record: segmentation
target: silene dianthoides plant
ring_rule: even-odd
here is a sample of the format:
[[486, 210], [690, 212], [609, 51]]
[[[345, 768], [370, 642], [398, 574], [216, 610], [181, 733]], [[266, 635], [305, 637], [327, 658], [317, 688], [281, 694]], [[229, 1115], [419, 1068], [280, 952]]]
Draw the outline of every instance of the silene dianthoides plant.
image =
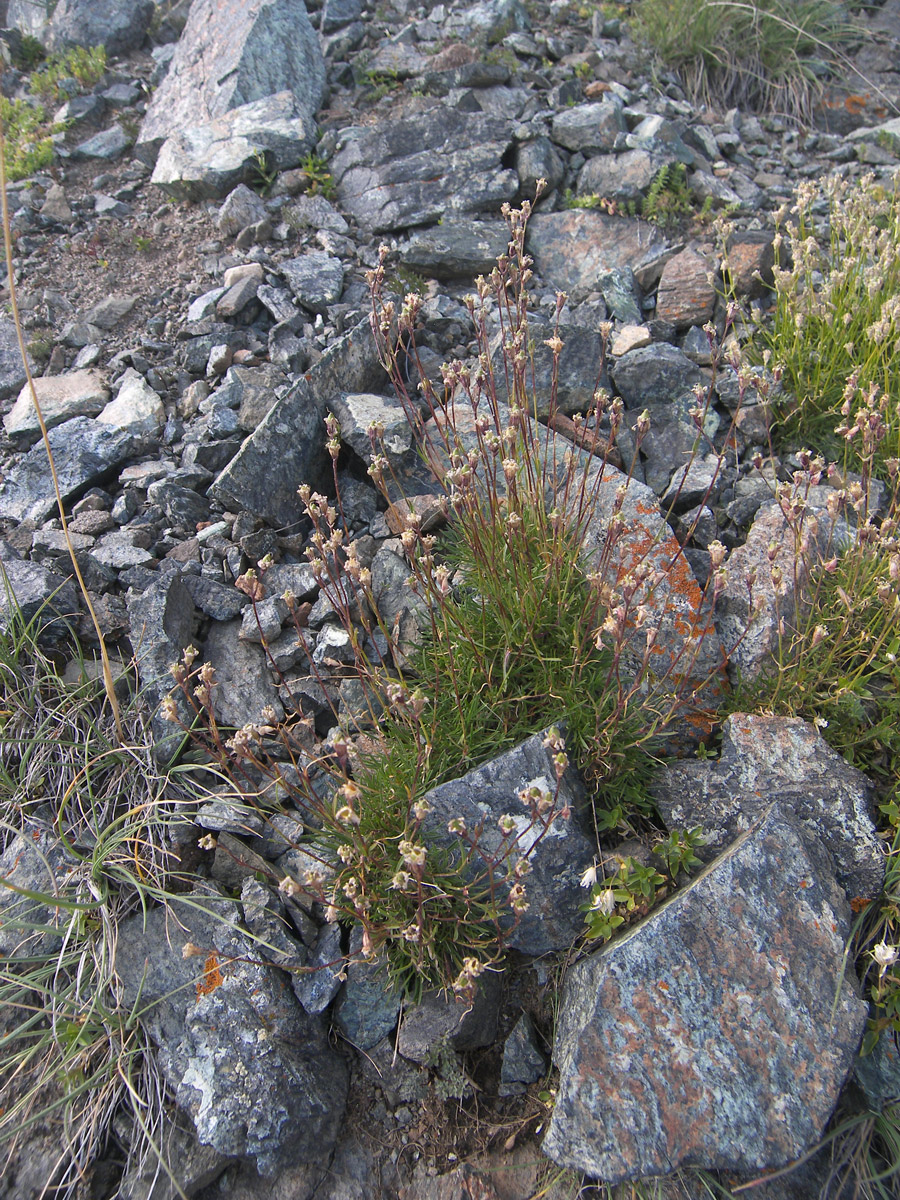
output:
[[[413, 464], [399, 464], [378, 421], [371, 424], [369, 475], [386, 502], [398, 536], [392, 547], [407, 562], [410, 603], [419, 616], [412, 638], [381, 614], [371, 562], [349, 536], [338, 485], [339, 423], [329, 415], [327, 448], [334, 466], [334, 497], [299, 488], [312, 528], [308, 553], [320, 590], [343, 626], [343, 665], [333, 662], [328, 680], [311, 654], [310, 670], [327, 694], [344, 694], [327, 740], [318, 740], [308, 719], [249, 726], [228, 737], [216, 725], [213, 672], [188, 660], [176, 667], [176, 679], [207, 749], [247, 796], [283, 795], [307, 814], [304, 848], [312, 865], [301, 879], [281, 879], [282, 890], [321, 902], [329, 918], [359, 922], [365, 956], [384, 951], [395, 979], [416, 994], [424, 985], [450, 985], [467, 995], [479, 973], [502, 953], [504, 937], [527, 909], [530, 853], [561, 813], [557, 787], [571, 756], [593, 789], [593, 820], [598, 833], [645, 826], [652, 809], [644, 787], [664, 726], [693, 703], [698, 682], [686, 685], [708, 626], [697, 614], [684, 646], [657, 668], [655, 601], [671, 565], [653, 558], [653, 537], [625, 552], [629, 529], [623, 512], [631, 479], [610, 464], [623, 419], [623, 403], [597, 388], [590, 413], [560, 422], [557, 401], [564, 294], [537, 347], [528, 322], [530, 263], [523, 246], [530, 205], [507, 211], [510, 249], [466, 301], [478, 350], [472, 361], [446, 363], [437, 380], [428, 376], [417, 346], [422, 300], [413, 294], [398, 302], [384, 291], [386, 250], [371, 277], [375, 339], [420, 451]], [[500, 822], [500, 844], [459, 817], [434, 835], [427, 792], [542, 730], [558, 776], [553, 790], [525, 789]], [[264, 563], [238, 581], [256, 606], [266, 596]], [[409, 472], [427, 467], [431, 495], [407, 495]], [[309, 643], [303, 606], [286, 594], [300, 643]], [[535, 359], [551, 359], [549, 396], [535, 386]], [[645, 416], [637, 422], [635, 459], [650, 423]], [[587, 530], [595, 529], [591, 552], [584, 550]]]

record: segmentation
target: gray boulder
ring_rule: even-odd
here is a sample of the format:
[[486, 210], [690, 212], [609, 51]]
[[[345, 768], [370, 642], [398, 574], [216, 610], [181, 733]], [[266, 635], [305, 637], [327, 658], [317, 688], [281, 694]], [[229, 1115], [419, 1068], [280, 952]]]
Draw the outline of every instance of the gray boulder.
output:
[[242, 623], [239, 618], [232, 621], [214, 623], [202, 648], [201, 656], [203, 661], [210, 661], [216, 672], [217, 687], [213, 690], [213, 700], [217, 721], [226, 726], [241, 727], [249, 723], [266, 724], [263, 709], [271, 706], [278, 721], [284, 717], [284, 711], [268, 669], [268, 660], [262, 646], [240, 638]]
[[701, 826], [706, 840], [700, 854], [711, 858], [752, 825], [775, 799], [808, 837], [831, 853], [837, 878], [850, 896], [872, 899], [882, 890], [886, 858], [873, 821], [875, 790], [867, 778], [832, 749], [813, 725], [801, 719], [751, 714], [734, 714], [725, 722], [719, 760], [672, 762], [657, 773], [652, 794], [668, 827]]
[[[631, 267], [641, 288], [648, 289], [658, 281], [668, 248], [666, 242], [655, 227], [637, 220], [580, 210], [535, 215], [529, 221], [526, 245], [535, 260], [535, 268], [546, 281], [569, 293], [596, 290], [601, 272], [614, 268]], [[577, 254], [571, 251], [577, 245]]]
[[[145, 1026], [159, 1048], [159, 1063], [179, 1106], [192, 1117], [199, 1139], [227, 1156], [252, 1156], [260, 1173], [266, 1176], [299, 1164], [325, 1162], [333, 1149], [347, 1095], [346, 1063], [329, 1047], [323, 1023], [305, 1013], [294, 997], [286, 976], [261, 959], [251, 939], [238, 928], [238, 906], [215, 893], [197, 889], [185, 902], [177, 903], [177, 915], [161, 907], [131, 918], [120, 928], [115, 965], [126, 1007], [139, 1003]], [[186, 945], [200, 952], [183, 957]]]
[[46, 44], [52, 51], [61, 51], [73, 46], [88, 47], [103, 45], [109, 55], [121, 55], [140, 48], [145, 38], [155, 11], [154, 0], [59, 0], [53, 12], [46, 37]]
[[[49, 442], [54, 459], [63, 500], [71, 499], [91, 485], [100, 483], [133, 452], [135, 441], [131, 433], [84, 417], [77, 417], [58, 426], [49, 432]], [[56, 511], [56, 500], [45, 447], [42, 442], [34, 446], [18, 463], [13, 477], [8, 477], [0, 486], [0, 516], [22, 521], [27, 518], [40, 522]]]
[[[28, 819], [25, 830], [11, 838], [0, 858], [0, 877], [5, 882], [0, 888], [0, 953], [5, 959], [28, 958], [52, 954], [62, 946], [72, 915], [68, 910], [52, 904], [52, 897], [60, 894], [66, 875], [77, 866], [77, 858], [66, 854], [62, 842], [51, 834], [48, 809], [45, 814], [47, 821]], [[22, 891], [31, 892], [31, 896], [23, 895]]]
[[195, 0], [166, 76], [153, 97], [142, 125], [136, 151], [146, 162], [153, 163], [165, 139], [206, 124], [234, 109], [282, 92], [289, 91], [296, 101], [298, 116], [309, 131], [314, 127], [314, 116], [321, 103], [325, 81], [324, 63], [315, 31], [311, 27], [303, 0]]
[[[164, 720], [156, 710], [162, 700], [175, 686], [170, 670], [171, 665], [180, 659], [185, 648], [191, 644], [195, 632], [196, 616], [193, 602], [179, 575], [177, 573], [155, 579], [143, 592], [128, 592], [127, 603], [131, 639], [134, 649], [142, 690], [154, 711], [151, 726], [156, 742], [155, 755], [163, 761], [175, 752], [183, 734], [179, 727]], [[193, 714], [179, 692], [175, 692], [178, 715], [183, 726], [190, 725]]]
[[559, 1164], [584, 1171], [609, 1183], [671, 1172], [680, 1166], [757, 1172], [794, 1161], [819, 1139], [854, 1061], [868, 1011], [843, 960], [853, 916], [825, 858], [810, 849], [790, 818], [776, 806], [696, 879], [626, 935], [569, 970], [563, 989], [554, 1055], [561, 1074], [554, 1115], [542, 1149]]
[[[842, 518], [835, 522], [825, 506], [827, 488], [821, 487], [811, 490], [803, 531], [798, 529], [795, 517], [788, 520], [778, 500], [759, 507], [745, 542], [732, 551], [727, 561], [727, 580], [717, 603], [716, 622], [722, 643], [728, 654], [728, 673], [736, 680], [751, 681], [772, 667], [779, 640], [779, 618], [795, 628], [799, 615], [798, 610], [811, 565], [817, 557], [828, 558], [846, 541], [847, 531]], [[799, 550], [800, 540], [808, 540], [808, 548], [802, 555]], [[775, 559], [769, 558], [772, 545], [775, 549]]]
[[627, 407], [639, 409], [655, 402], [668, 403], [687, 392], [704, 378], [699, 367], [680, 350], [665, 343], [657, 343], [632, 350], [617, 360], [611, 369], [613, 380]]
[[512, 141], [509, 123], [506, 119], [442, 108], [367, 128], [355, 127], [341, 131], [342, 147], [330, 162], [343, 212], [353, 215], [366, 231], [377, 232], [433, 223], [446, 214], [494, 209], [515, 196], [519, 182], [515, 171], [504, 168], [501, 161]]
[[263, 517], [275, 527], [294, 525], [303, 519], [303, 509], [296, 490], [304, 481], [314, 487], [323, 483], [325, 429], [324, 420], [327, 407], [339, 391], [359, 392], [374, 391], [386, 382], [368, 318], [334, 342], [316, 366], [275, 404], [238, 453], [210, 487], [208, 495], [235, 511], [247, 510]]
[[[52, 428], [77, 416], [95, 417], [102, 411], [110, 396], [102, 373], [97, 370], [76, 370], [56, 376], [44, 376], [32, 380], [46, 427]], [[29, 444], [40, 437], [40, 425], [30, 386], [24, 384], [11, 410], [5, 417], [3, 423], [7, 434]]]
[[35, 562], [23, 560], [9, 550], [8, 544], [0, 540], [0, 631], [8, 632], [14, 617], [20, 615], [25, 622], [35, 621], [40, 642], [54, 642], [66, 636], [81, 610], [78, 591], [70, 579]]
[[158, 152], [151, 181], [172, 197], [194, 201], [225, 196], [241, 182], [253, 182], [261, 161], [269, 168], [279, 171], [297, 166], [315, 142], [315, 124], [290, 91], [282, 91], [232, 109], [207, 121], [185, 126], [171, 134], [162, 144]]
[[434, 279], [470, 279], [480, 274], [489, 274], [500, 255], [506, 252], [509, 236], [508, 226], [503, 221], [469, 221], [461, 219], [449, 219], [438, 226], [416, 235], [400, 248], [399, 255], [405, 265]]
[[51, 14], [52, 6], [49, 0], [9, 0], [4, 24], [10, 28], [18, 29], [22, 33], [43, 40]]

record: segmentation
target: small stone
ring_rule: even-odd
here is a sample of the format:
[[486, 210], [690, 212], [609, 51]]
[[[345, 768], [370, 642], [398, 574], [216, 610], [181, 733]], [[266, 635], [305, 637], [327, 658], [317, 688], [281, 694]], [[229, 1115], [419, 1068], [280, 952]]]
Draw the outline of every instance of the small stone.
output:
[[64, 188], [60, 184], [53, 182], [47, 190], [44, 202], [40, 210], [42, 215], [61, 224], [67, 225], [72, 223], [74, 216], [68, 202]]
[[499, 1092], [501, 1096], [521, 1095], [529, 1085], [542, 1078], [547, 1070], [546, 1060], [537, 1043], [537, 1038], [532, 1021], [527, 1013], [523, 1013], [507, 1038], [504, 1045]]
[[648, 328], [644, 325], [623, 325], [615, 334], [611, 346], [611, 354], [617, 358], [622, 356], [632, 350], [650, 345], [652, 341], [652, 336]]
[[266, 215], [265, 203], [261, 197], [244, 184], [240, 184], [231, 191], [219, 210], [216, 219], [217, 228], [224, 236], [233, 236], [245, 227], [263, 219]]
[[282, 262], [280, 267], [294, 296], [305, 308], [314, 313], [325, 313], [328, 305], [338, 302], [343, 287], [344, 269], [340, 260], [319, 251], [310, 251], [302, 256]]
[[132, 140], [118, 124], [109, 129], [101, 132], [77, 145], [73, 152], [74, 157], [87, 158], [96, 158], [109, 161], [119, 158], [132, 145]]

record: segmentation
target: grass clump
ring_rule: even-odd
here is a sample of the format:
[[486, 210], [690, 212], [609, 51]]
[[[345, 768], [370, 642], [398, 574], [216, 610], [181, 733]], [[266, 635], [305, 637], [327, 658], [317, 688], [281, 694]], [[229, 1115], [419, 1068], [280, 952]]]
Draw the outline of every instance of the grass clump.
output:
[[122, 745], [101, 684], [85, 675], [80, 683], [65, 684], [38, 644], [38, 626], [14, 617], [0, 637], [0, 845], [6, 854], [0, 885], [2, 956], [0, 963], [0, 1057], [0, 1146], [14, 1163], [19, 1142], [36, 1126], [50, 1129], [59, 1152], [45, 1185], [60, 1199], [79, 1194], [94, 1161], [104, 1153], [115, 1119], [128, 1110], [148, 1138], [136, 1137], [126, 1154], [136, 1162], [144, 1159], [161, 1125], [163, 1089], [134, 1013], [119, 1004], [113, 970], [118, 927], [126, 917], [165, 895], [173, 862], [166, 831], [177, 815], [178, 779], [159, 776], [151, 756], [152, 741], [135, 704], [124, 719], [128, 740]]
[[887, 480], [887, 459], [900, 457], [900, 414], [895, 400], [900, 391], [900, 206], [897, 175], [887, 187], [868, 176], [856, 184], [836, 179], [800, 185], [793, 208], [780, 214], [776, 243], [780, 264], [775, 268], [774, 307], [771, 317], [756, 327], [750, 353], [779, 371], [791, 402], [777, 410], [780, 439], [795, 443], [802, 440], [827, 457], [860, 469], [867, 450], [850, 415], [858, 390], [891, 398], [877, 403], [863, 419], [867, 428], [881, 423], [872, 466], [879, 478]]
[[636, 36], [650, 46], [664, 66], [678, 74], [694, 100], [781, 111], [808, 119], [825, 77], [842, 66], [842, 50], [857, 37], [842, 5], [826, 0], [639, 0], [634, 9], [633, 29]]

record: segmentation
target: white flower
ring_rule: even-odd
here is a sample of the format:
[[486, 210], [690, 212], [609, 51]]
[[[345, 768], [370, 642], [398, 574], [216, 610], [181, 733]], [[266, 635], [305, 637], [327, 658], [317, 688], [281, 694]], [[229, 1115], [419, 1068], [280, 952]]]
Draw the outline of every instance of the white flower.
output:
[[892, 946], [883, 941], [875, 946], [871, 952], [872, 956], [879, 967], [879, 977], [883, 976], [888, 967], [892, 966], [898, 960], [898, 950], [896, 946]]
[[592, 887], [597, 881], [598, 866], [594, 862], [582, 875], [580, 881], [581, 887]]
[[610, 915], [615, 910], [615, 895], [613, 889], [609, 888], [599, 891], [593, 898], [591, 902], [591, 910], [599, 911], [606, 915]]

